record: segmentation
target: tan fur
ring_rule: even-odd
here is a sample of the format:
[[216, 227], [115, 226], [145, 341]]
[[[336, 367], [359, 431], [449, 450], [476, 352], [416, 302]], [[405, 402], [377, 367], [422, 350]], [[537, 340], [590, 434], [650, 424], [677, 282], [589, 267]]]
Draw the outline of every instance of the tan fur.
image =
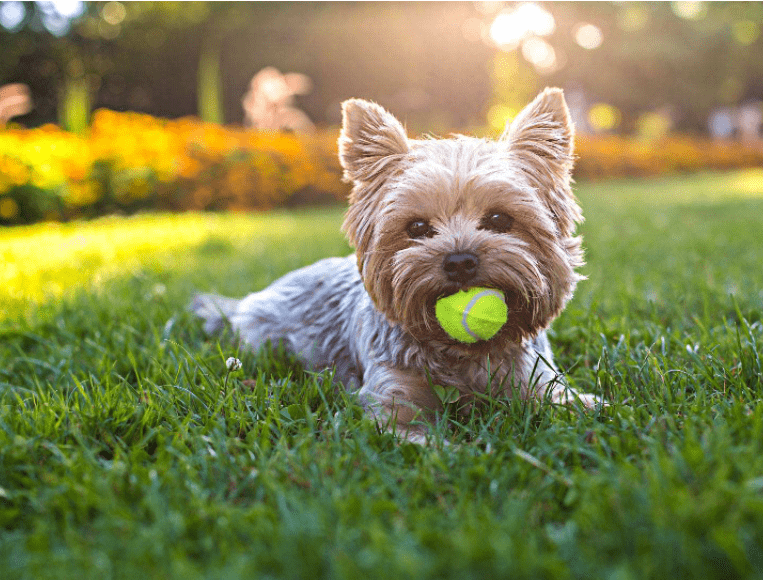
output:
[[[498, 142], [461, 137], [449, 140], [409, 140], [395, 118], [377, 105], [355, 99], [345, 103], [340, 156], [347, 178], [355, 182], [343, 228], [356, 247], [362, 278], [375, 304], [392, 321], [404, 325], [413, 335], [423, 337], [437, 334], [446, 339], [434, 317], [433, 305], [449, 285], [441, 266], [444, 256], [451, 252], [472, 251], [480, 257], [480, 277], [472, 285], [499, 288], [506, 293], [513, 316], [503, 332], [507, 340], [527, 339], [548, 326], [566, 304], [581, 276], [574, 270], [583, 264], [580, 238], [572, 236], [575, 224], [583, 219], [570, 187], [570, 173], [573, 161], [573, 127], [560, 89], [545, 89], [508, 127]], [[512, 233], [505, 235], [479, 229], [480, 221], [487, 211], [503, 210], [516, 219]], [[404, 228], [415, 217], [429, 220], [439, 234], [431, 238], [411, 241]], [[372, 137], [382, 136], [377, 144]]]

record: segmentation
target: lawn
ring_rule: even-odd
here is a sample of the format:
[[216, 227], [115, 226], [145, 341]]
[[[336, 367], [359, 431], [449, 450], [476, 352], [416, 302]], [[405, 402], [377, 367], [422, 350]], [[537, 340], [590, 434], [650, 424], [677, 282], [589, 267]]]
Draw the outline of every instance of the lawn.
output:
[[[446, 416], [435, 428], [436, 438], [448, 437], [455, 445], [418, 447], [379, 432], [350, 397], [331, 388], [331, 372], [307, 373], [281, 352], [237, 352], [230, 337], [208, 339], [184, 308], [195, 290], [242, 295], [299, 266], [349, 250], [340, 232], [341, 208], [252, 215], [147, 216], [0, 230], [0, 551], [1, 578], [85, 578], [460, 578], [763, 578], [763, 326], [763, 171], [667, 178], [580, 183], [576, 188], [587, 220], [583, 225], [588, 277], [551, 333], [557, 359], [576, 388], [604, 395], [613, 405], [597, 413], [497, 400], [465, 422]], [[228, 376], [224, 360], [238, 355], [244, 369]]]

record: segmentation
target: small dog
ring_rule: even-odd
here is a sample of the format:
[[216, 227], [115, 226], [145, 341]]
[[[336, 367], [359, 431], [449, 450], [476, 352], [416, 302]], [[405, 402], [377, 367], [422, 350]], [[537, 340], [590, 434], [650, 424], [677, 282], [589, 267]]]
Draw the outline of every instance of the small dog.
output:
[[[580, 239], [574, 229], [583, 217], [569, 185], [573, 159], [573, 127], [561, 89], [546, 89], [511, 122], [497, 141], [459, 136], [449, 139], [410, 140], [399, 121], [379, 105], [354, 98], [343, 103], [343, 125], [338, 144], [345, 179], [353, 184], [343, 228], [356, 252], [346, 258], [329, 258], [287, 274], [266, 288], [239, 300], [210, 295], [197, 295], [190, 309], [205, 320], [206, 332], [219, 331], [227, 321], [242, 340], [255, 349], [280, 339], [309, 369], [335, 368], [335, 376], [347, 389], [357, 391], [361, 402], [381, 424], [416, 442], [426, 441], [427, 424], [442, 405], [431, 385], [455, 387], [467, 401], [477, 393], [543, 398], [562, 403], [578, 400], [588, 408], [600, 402], [594, 395], [578, 394], [559, 382], [545, 330], [562, 310], [581, 277], [575, 270], [584, 263]], [[475, 286], [502, 290], [509, 309], [508, 323], [491, 339], [466, 345], [449, 337], [437, 322], [434, 305], [439, 298]]]

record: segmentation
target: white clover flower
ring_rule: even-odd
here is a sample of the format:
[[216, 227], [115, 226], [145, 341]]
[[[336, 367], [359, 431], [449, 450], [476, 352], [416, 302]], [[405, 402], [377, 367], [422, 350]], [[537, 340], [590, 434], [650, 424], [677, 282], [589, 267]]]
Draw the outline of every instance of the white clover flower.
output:
[[229, 372], [234, 372], [239, 370], [242, 368], [242, 364], [240, 360], [234, 357], [229, 357], [226, 361], [226, 367]]

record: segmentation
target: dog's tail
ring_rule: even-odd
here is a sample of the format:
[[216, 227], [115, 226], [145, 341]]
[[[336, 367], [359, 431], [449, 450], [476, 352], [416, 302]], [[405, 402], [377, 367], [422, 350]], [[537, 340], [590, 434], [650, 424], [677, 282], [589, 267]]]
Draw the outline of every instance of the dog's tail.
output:
[[225, 324], [226, 320], [230, 320], [237, 310], [240, 300], [211, 294], [197, 294], [189, 306], [189, 310], [204, 320], [204, 331], [209, 334], [217, 333], [222, 330]]

